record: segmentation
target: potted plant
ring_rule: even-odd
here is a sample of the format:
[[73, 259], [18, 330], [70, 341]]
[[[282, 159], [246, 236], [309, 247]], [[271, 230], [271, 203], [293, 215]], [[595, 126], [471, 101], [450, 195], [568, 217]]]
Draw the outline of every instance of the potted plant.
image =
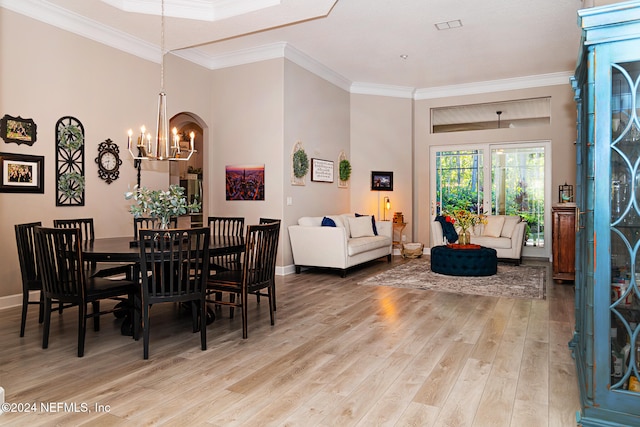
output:
[[137, 218], [146, 214], [151, 217], [158, 218], [162, 229], [167, 229], [169, 225], [171, 217], [175, 217], [186, 214], [188, 212], [199, 212], [201, 208], [201, 202], [195, 201], [188, 205], [184, 192], [185, 191], [183, 187], [176, 185], [170, 185], [168, 191], [158, 190], [150, 190], [145, 187], [139, 188], [136, 186], [133, 191], [125, 192], [125, 200], [133, 199], [136, 203], [131, 205], [130, 212]]

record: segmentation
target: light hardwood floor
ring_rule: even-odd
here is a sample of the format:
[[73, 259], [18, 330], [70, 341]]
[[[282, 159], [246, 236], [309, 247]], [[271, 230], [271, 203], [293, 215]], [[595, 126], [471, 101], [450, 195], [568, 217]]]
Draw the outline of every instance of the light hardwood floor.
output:
[[[356, 285], [360, 280], [405, 261], [395, 256], [393, 262], [377, 261], [343, 278], [334, 272], [309, 272], [277, 278], [278, 307], [275, 326], [270, 326], [267, 301], [250, 300], [249, 339], [242, 340], [240, 315], [230, 320], [226, 308], [208, 328], [208, 351], [200, 351], [199, 334], [191, 333], [190, 318], [170, 304], [152, 307], [150, 360], [142, 360], [142, 342], [120, 335], [120, 321], [109, 315], [102, 318], [101, 332], [88, 331], [84, 358], [76, 358], [76, 309], [53, 314], [49, 350], [41, 349], [42, 328], [32, 305], [24, 338], [19, 337], [20, 308], [0, 310], [0, 384], [5, 390], [5, 402], [37, 404], [36, 413], [0, 414], [0, 425], [87, 425], [334, 426], [574, 426], [579, 402], [575, 368], [567, 344], [571, 337], [574, 317], [572, 285], [556, 284], [547, 276], [547, 300], [531, 300], [459, 295], [439, 292]], [[86, 405], [90, 412], [68, 412], [71, 404]], [[60, 412], [44, 411], [41, 402], [49, 403]]]

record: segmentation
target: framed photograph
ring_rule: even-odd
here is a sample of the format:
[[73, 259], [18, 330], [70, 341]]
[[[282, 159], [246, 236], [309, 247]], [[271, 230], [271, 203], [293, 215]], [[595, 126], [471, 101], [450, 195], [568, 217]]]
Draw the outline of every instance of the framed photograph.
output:
[[35, 123], [32, 119], [24, 119], [20, 117], [13, 117], [9, 115], [5, 115], [0, 121], [0, 135], [6, 143], [14, 142], [12, 143], [32, 145], [36, 141], [37, 133], [37, 127]]
[[371, 174], [371, 190], [380, 191], [393, 191], [393, 172], [387, 172], [373, 171]]
[[9, 153], [0, 153], [0, 171], [1, 175], [0, 192], [9, 193], [44, 193], [44, 157]]
[[226, 178], [226, 200], [248, 200], [261, 201], [265, 200], [265, 165], [247, 165], [229, 166], [225, 166]]
[[332, 161], [311, 158], [311, 180], [318, 182], [326, 182], [331, 183], [335, 180], [333, 179], [334, 173], [334, 162]]

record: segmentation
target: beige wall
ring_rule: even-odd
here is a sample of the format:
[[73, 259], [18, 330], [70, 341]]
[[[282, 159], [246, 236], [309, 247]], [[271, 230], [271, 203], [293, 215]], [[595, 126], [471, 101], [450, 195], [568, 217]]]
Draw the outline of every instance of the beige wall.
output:
[[[382, 197], [388, 194], [392, 202], [391, 212], [402, 211], [409, 225], [405, 231], [407, 239], [428, 242], [428, 146], [437, 144], [506, 140], [510, 141], [548, 139], [553, 141], [553, 186], [574, 182], [575, 170], [575, 110], [569, 85], [466, 97], [422, 101], [367, 95], [352, 95], [284, 58], [212, 71], [175, 57], [166, 57], [165, 82], [170, 116], [185, 111], [199, 118], [204, 123], [204, 157], [205, 215], [240, 215], [253, 224], [262, 216], [284, 219], [278, 266], [285, 269], [293, 264], [286, 227], [304, 215], [320, 215], [354, 211], [382, 216]], [[141, 124], [154, 128], [161, 66], [0, 8], [0, 113], [34, 119], [38, 126], [38, 141], [32, 146], [1, 143], [1, 151], [45, 156], [46, 194], [0, 194], [0, 236], [5, 244], [0, 247], [0, 270], [3, 274], [0, 298], [21, 293], [13, 224], [39, 220], [50, 226], [54, 218], [94, 217], [98, 237], [130, 235], [133, 223], [123, 193], [136, 182], [136, 171], [126, 149], [126, 131], [132, 127], [136, 132]], [[546, 95], [552, 96], [552, 124], [546, 128], [493, 132], [430, 135], [428, 131], [429, 107], [491, 101]], [[55, 207], [55, 152], [54, 125], [64, 115], [76, 116], [86, 127], [85, 173], [86, 177], [86, 202], [84, 207]], [[224, 200], [224, 167], [239, 164], [266, 164], [266, 201], [260, 202]], [[290, 184], [290, 153], [297, 140], [302, 141], [309, 157], [334, 161], [334, 183], [311, 182], [307, 175], [305, 187]], [[120, 178], [109, 186], [97, 176], [97, 144], [109, 137], [119, 145], [123, 161]], [[167, 164], [144, 163], [141, 184], [154, 188], [165, 188], [169, 180]], [[372, 170], [394, 171], [394, 191], [390, 193], [370, 191], [370, 174]], [[348, 190], [337, 188], [338, 156], [343, 150], [352, 163], [353, 171]]]
[[[402, 212], [405, 220], [408, 224], [403, 233], [408, 241], [412, 241], [413, 218], [412, 213], [412, 149], [412, 109], [413, 101], [409, 99], [367, 95], [351, 95], [351, 145], [352, 161], [351, 200], [352, 210], [356, 212], [374, 214], [377, 220], [382, 220], [385, 216], [383, 209], [384, 196], [390, 197], [391, 209], [386, 215], [387, 220], [393, 217], [393, 212]], [[394, 173], [394, 188], [392, 192], [371, 190], [371, 171], [389, 171]]]
[[[430, 245], [430, 223], [433, 219], [430, 209], [429, 169], [429, 150], [431, 146], [505, 142], [552, 141], [552, 167], [551, 196], [556, 200], [558, 186], [566, 182], [575, 185], [576, 167], [575, 157], [576, 121], [575, 105], [570, 84], [561, 85], [468, 96], [423, 100], [415, 102], [414, 185], [415, 190], [413, 199], [416, 228], [414, 230], [418, 241], [423, 242], [426, 246]], [[430, 134], [430, 109], [436, 107], [492, 102], [551, 96], [551, 124], [544, 126], [525, 128], [503, 129], [435, 134]]]
[[[296, 224], [300, 216], [319, 216], [349, 212], [349, 198], [350, 190], [338, 188], [338, 157], [342, 150], [350, 159], [349, 134], [349, 93], [287, 60], [285, 64], [284, 119], [284, 138], [281, 152], [283, 168], [283, 246], [283, 266], [291, 266], [293, 261], [286, 225]], [[315, 158], [334, 162], [334, 183], [312, 181], [310, 172], [305, 178], [305, 186], [291, 185], [291, 154], [296, 141], [301, 141], [309, 159]], [[289, 196], [293, 204], [287, 206], [286, 201]]]
[[[136, 184], [136, 172], [126, 146], [128, 128], [138, 130], [143, 123], [149, 128], [155, 127], [158, 94], [160, 87], [160, 65], [136, 57], [4, 9], [0, 7], [0, 39], [2, 43], [0, 54], [0, 114], [33, 118], [37, 126], [37, 141], [31, 146], [0, 142], [0, 152], [45, 156], [45, 194], [16, 194], [0, 193], [0, 270], [4, 276], [0, 288], [0, 307], [2, 297], [22, 293], [13, 224], [38, 221], [49, 227], [55, 218], [94, 217], [97, 237], [129, 235], [133, 232], [132, 217], [128, 212], [130, 202], [123, 198], [128, 187]], [[55, 124], [58, 119], [68, 115], [78, 118], [85, 127], [85, 207], [55, 207]], [[202, 95], [201, 87], [209, 87], [202, 68], [176, 58], [168, 61], [181, 75], [190, 76], [175, 88], [176, 75], [172, 75], [168, 65], [166, 72], [169, 115], [177, 114], [179, 108], [193, 112], [201, 117], [210, 117], [208, 102]], [[108, 138], [118, 144], [123, 162], [118, 179], [109, 185], [97, 176], [96, 160], [98, 144]], [[141, 184], [153, 188], [165, 188], [168, 183], [168, 165], [164, 164], [144, 164]]]

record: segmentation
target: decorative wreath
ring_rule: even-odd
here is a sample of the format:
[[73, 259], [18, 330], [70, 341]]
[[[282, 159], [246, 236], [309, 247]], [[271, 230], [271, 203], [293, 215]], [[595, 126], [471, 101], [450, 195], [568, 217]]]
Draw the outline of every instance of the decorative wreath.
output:
[[58, 189], [65, 197], [70, 198], [75, 198], [80, 196], [84, 190], [85, 186], [85, 180], [84, 176], [77, 172], [69, 172], [59, 176], [58, 181]]
[[293, 157], [293, 173], [296, 178], [302, 178], [307, 174], [309, 166], [308, 162], [308, 158], [306, 152], [302, 149], [297, 150], [299, 151], [294, 152]]
[[345, 181], [349, 180], [351, 173], [351, 166], [349, 160], [345, 159], [344, 159], [340, 161], [339, 166], [339, 177], [341, 181]]
[[81, 129], [77, 126], [70, 124], [61, 128], [58, 133], [58, 145], [63, 148], [69, 151], [74, 151], [78, 149], [82, 146], [84, 142], [83, 135]]

